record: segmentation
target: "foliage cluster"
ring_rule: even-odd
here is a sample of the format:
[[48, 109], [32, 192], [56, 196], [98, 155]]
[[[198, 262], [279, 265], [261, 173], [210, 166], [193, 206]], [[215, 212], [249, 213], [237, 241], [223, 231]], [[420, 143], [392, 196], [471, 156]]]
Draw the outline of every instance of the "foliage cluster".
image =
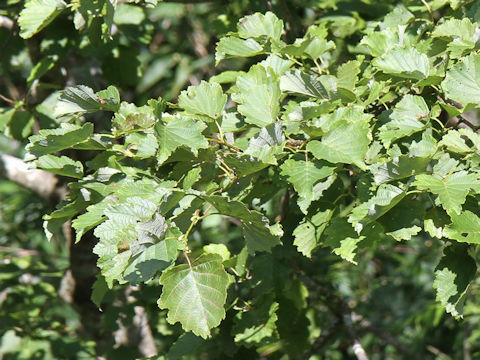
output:
[[[480, 189], [480, 138], [476, 113], [480, 105], [479, 3], [453, 0], [393, 3], [347, 2], [343, 9], [336, 1], [308, 1], [305, 30], [298, 31], [293, 13], [284, 10], [281, 20], [270, 3], [270, 11], [252, 12], [231, 24], [243, 2], [232, 3], [230, 13], [212, 20], [219, 38], [214, 51], [217, 71], [202, 68], [214, 59], [208, 56], [209, 39], [203, 40], [205, 56], [199, 60], [174, 59], [166, 48], [140, 78], [140, 60], [147, 64], [153, 56], [141, 46], [152, 43], [156, 21], [169, 6], [149, 1], [150, 11], [132, 1], [115, 5], [109, 1], [28, 0], [18, 18], [21, 38], [27, 39], [47, 32], [37, 49], [40, 60], [30, 67], [27, 77], [20, 68], [18, 76], [26, 78], [27, 94], [0, 113], [0, 126], [6, 134], [20, 141], [28, 137], [24, 160], [68, 180], [69, 197], [43, 219], [46, 237], [53, 239], [70, 220], [77, 242], [93, 231], [99, 271], [91, 299], [99, 307], [114, 306], [113, 294], [124, 286], [137, 286], [137, 301], [149, 303], [149, 312], [158, 324], [154, 333], [163, 339], [161, 352], [169, 359], [208, 353], [208, 358], [315, 358], [320, 354], [332, 359], [352, 356], [359, 340], [372, 358], [428, 357], [430, 353], [456, 356], [463, 351], [479, 356], [478, 331], [471, 330], [478, 322], [479, 309], [468, 298], [477, 298], [476, 278], [480, 224], [478, 212]], [[76, 76], [66, 79], [64, 90], [50, 93], [53, 85], [41, 79], [63, 69], [62, 60], [79, 61], [68, 52], [95, 59], [85, 65], [94, 80], [97, 69], [103, 75], [102, 85]], [[177, 71], [160, 97], [150, 98], [159, 82], [174, 65]], [[199, 82], [180, 92], [190, 75], [202, 67]], [[47, 31], [74, 21], [69, 34]], [[382, 332], [388, 326], [399, 340]], [[22, 52], [8, 60], [11, 68]], [[93, 351], [87, 342], [75, 345]], [[199, 19], [209, 10], [199, 7]], [[188, 72], [181, 64], [188, 61]]]

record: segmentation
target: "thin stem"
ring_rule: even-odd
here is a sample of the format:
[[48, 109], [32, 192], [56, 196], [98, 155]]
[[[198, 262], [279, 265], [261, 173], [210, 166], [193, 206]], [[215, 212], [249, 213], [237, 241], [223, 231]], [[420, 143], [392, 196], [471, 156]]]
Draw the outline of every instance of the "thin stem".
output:
[[208, 138], [207, 136], [207, 140], [210, 141], [226, 146], [231, 149], [235, 151], [236, 152], [243, 153], [243, 151], [239, 148], [226, 142], [225, 141], [213, 138]]

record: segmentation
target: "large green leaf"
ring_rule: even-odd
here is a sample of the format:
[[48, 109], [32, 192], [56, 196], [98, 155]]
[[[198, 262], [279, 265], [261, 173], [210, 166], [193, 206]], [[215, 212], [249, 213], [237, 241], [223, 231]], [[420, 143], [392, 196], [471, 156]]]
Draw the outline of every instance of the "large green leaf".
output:
[[172, 324], [180, 322], [185, 331], [190, 331], [199, 336], [206, 338], [210, 336], [210, 330], [218, 325], [225, 316], [224, 306], [227, 294], [227, 288], [230, 282], [230, 277], [226, 272], [222, 264], [222, 258], [215, 253], [202, 256], [191, 264], [178, 265], [169, 269], [163, 273], [160, 279], [160, 283], [163, 287], [162, 293], [157, 305], [162, 309], [168, 309], [168, 322]]
[[432, 175], [424, 174], [417, 175], [413, 184], [420, 190], [427, 190], [438, 196], [438, 201], [445, 210], [454, 212], [460, 215], [461, 209], [461, 205], [465, 203], [466, 197], [470, 190], [479, 189], [480, 183], [479, 176], [462, 170], [442, 177], [436, 174]]
[[40, 157], [36, 163], [37, 167], [47, 170], [55, 174], [80, 179], [83, 177], [83, 166], [81, 162], [73, 160], [65, 156], [58, 157], [51, 155], [45, 155]]
[[182, 91], [178, 99], [179, 105], [186, 110], [187, 113], [194, 115], [205, 115], [212, 119], [216, 119], [220, 116], [227, 101], [227, 96], [223, 94], [221, 86], [217, 83], [210, 83], [203, 81], [197, 86], [190, 86], [186, 91]]
[[32, 37], [34, 35], [40, 31], [55, 19], [62, 11], [66, 5], [63, 0], [28, 0], [25, 5], [25, 7], [20, 13], [18, 21], [20, 28], [20, 36], [25, 39]]
[[203, 123], [184, 116], [164, 116], [162, 120], [155, 125], [155, 130], [158, 137], [159, 148], [158, 153], [158, 161], [160, 165], [167, 160], [174, 150], [181, 146], [187, 146], [195, 155], [198, 153], [198, 149], [207, 148], [208, 146], [208, 142], [202, 134], [202, 132], [207, 126]]
[[353, 123], [349, 123], [345, 121], [341, 121], [319, 141], [315, 140], [310, 142], [307, 146], [307, 150], [311, 152], [318, 159], [323, 159], [333, 163], [340, 163], [353, 164], [364, 170], [367, 168], [364, 161], [371, 139], [370, 130], [367, 122], [361, 121]]
[[472, 54], [461, 59], [454, 65], [448, 71], [444, 80], [441, 85], [446, 97], [463, 105], [464, 107], [470, 104], [476, 105], [480, 104], [480, 74], [478, 70], [480, 67], [480, 55], [473, 53]]
[[379, 130], [378, 135], [380, 139], [385, 145], [388, 148], [392, 142], [403, 137], [407, 136], [424, 129], [426, 125], [419, 119], [426, 118], [429, 114], [429, 109], [423, 97], [407, 94], [396, 105], [390, 116], [391, 120], [384, 125]]
[[409, 47], [407, 48], [396, 48], [388, 50], [383, 56], [374, 60], [373, 65], [385, 73], [395, 75], [399, 77], [420, 80], [422, 80], [428, 77], [430, 73], [430, 66], [428, 56], [421, 53], [413, 47]]
[[454, 317], [459, 318], [463, 317], [463, 306], [465, 299], [465, 295], [469, 286], [471, 281], [475, 278], [477, 269], [476, 262], [468, 253], [468, 247], [463, 244], [455, 244], [447, 247], [444, 251], [444, 255], [440, 261], [436, 268], [433, 286], [436, 291], [436, 299], [445, 307], [447, 312], [452, 314]]
[[281, 94], [277, 80], [274, 74], [268, 73], [262, 65], [255, 65], [250, 68], [248, 73], [237, 78], [236, 84], [239, 91], [232, 94], [232, 99], [240, 104], [237, 109], [239, 113], [245, 116], [245, 122], [263, 127], [275, 122], [280, 109], [280, 98]]
[[226, 58], [233, 57], [249, 57], [258, 55], [263, 52], [263, 48], [258, 42], [253, 39], [248, 39], [244, 40], [236, 37], [224, 37], [217, 43], [215, 57], [217, 65], [221, 61]]

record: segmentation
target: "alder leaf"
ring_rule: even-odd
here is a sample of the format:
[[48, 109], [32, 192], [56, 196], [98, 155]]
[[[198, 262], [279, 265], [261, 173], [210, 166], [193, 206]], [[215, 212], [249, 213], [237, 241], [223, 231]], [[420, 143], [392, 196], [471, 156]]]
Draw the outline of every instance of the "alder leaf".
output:
[[160, 279], [160, 283], [163, 287], [162, 293], [157, 305], [162, 309], [168, 309], [167, 321], [171, 324], [180, 323], [185, 331], [191, 331], [196, 335], [206, 339], [211, 335], [210, 330], [218, 325], [225, 316], [225, 311], [224, 307], [227, 294], [227, 289], [231, 281], [231, 276], [227, 274], [222, 264], [222, 257], [216, 254], [208, 254], [200, 257], [193, 262], [191, 266], [187, 264], [178, 265], [164, 271]]
[[178, 98], [178, 102], [181, 107], [185, 109], [187, 113], [194, 115], [205, 115], [212, 119], [216, 119], [220, 116], [227, 101], [227, 96], [223, 94], [221, 86], [217, 83], [209, 83], [202, 80], [199, 86], [189, 86], [186, 91], [182, 91]]
[[459, 214], [451, 213], [450, 216], [452, 220], [452, 224], [444, 227], [443, 232], [443, 236], [449, 239], [455, 240], [460, 242], [464, 242], [472, 244], [480, 244], [480, 218], [473, 213], [467, 210]]
[[158, 139], [159, 147], [157, 157], [158, 163], [161, 164], [167, 160], [174, 150], [181, 146], [185, 146], [191, 149], [191, 150], [196, 156], [199, 149], [208, 148], [208, 142], [202, 134], [202, 132], [207, 126], [203, 123], [184, 116], [164, 116], [162, 120], [155, 125], [155, 129]]
[[465, 295], [469, 286], [471, 281], [475, 278], [477, 269], [476, 262], [468, 253], [468, 247], [464, 244], [457, 244], [445, 247], [444, 254], [435, 270], [435, 279], [433, 283], [433, 287], [436, 291], [436, 300], [440, 302], [443, 307], [456, 318], [463, 318], [463, 306], [465, 299]]
[[438, 201], [446, 211], [452, 211], [458, 214], [461, 212], [461, 206], [466, 201], [466, 197], [470, 190], [479, 189], [480, 183], [479, 176], [462, 170], [445, 176], [422, 174], [416, 176], [415, 181], [412, 185], [416, 186], [420, 190], [427, 190], [438, 196]]
[[430, 66], [428, 56], [425, 54], [421, 53], [413, 47], [409, 47], [407, 48], [396, 48], [388, 50], [384, 55], [379, 58], [374, 59], [372, 63], [373, 65], [385, 73], [395, 75], [399, 77], [418, 80], [426, 79], [430, 73]]
[[312, 252], [319, 244], [320, 237], [325, 229], [333, 213], [333, 210], [325, 210], [317, 213], [311, 217], [305, 217], [302, 221], [302, 223], [295, 228], [293, 232], [294, 240], [294, 244], [303, 255], [309, 258], [311, 257]]
[[461, 104], [465, 107], [470, 104], [476, 105], [480, 105], [480, 74], [478, 70], [480, 67], [480, 55], [473, 53], [472, 54], [461, 59], [448, 70], [444, 79], [441, 85], [446, 97]]
[[25, 7], [20, 13], [18, 21], [20, 28], [20, 36], [25, 39], [28, 39], [40, 31], [55, 19], [63, 10], [66, 6], [65, 2], [61, 0], [28, 0], [25, 5]]
[[238, 108], [238, 112], [245, 116], [245, 122], [262, 127], [266, 126], [276, 121], [280, 108], [280, 98], [281, 94], [278, 82], [273, 74], [267, 72], [263, 66], [259, 65], [252, 66], [247, 74], [239, 76], [236, 83], [239, 91], [232, 94], [232, 99], [239, 103]]
[[308, 143], [307, 148], [317, 159], [323, 159], [333, 163], [340, 163], [353, 164], [357, 166], [362, 170], [366, 170], [366, 166], [364, 162], [368, 147], [371, 141], [370, 129], [368, 123], [361, 121], [353, 123], [349, 123], [345, 121], [341, 121], [326, 134], [322, 137], [321, 141], [315, 140]]

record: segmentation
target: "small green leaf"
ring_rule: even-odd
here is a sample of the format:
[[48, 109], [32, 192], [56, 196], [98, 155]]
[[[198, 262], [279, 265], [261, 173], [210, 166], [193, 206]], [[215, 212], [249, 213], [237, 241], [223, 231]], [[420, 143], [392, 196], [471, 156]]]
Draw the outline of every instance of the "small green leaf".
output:
[[215, 55], [216, 64], [220, 63], [224, 59], [232, 57], [250, 57], [258, 55], [263, 53], [263, 48], [258, 42], [253, 39], [248, 39], [244, 40], [236, 37], [224, 37], [217, 43]]
[[221, 256], [214, 254], [200, 256], [190, 267], [188, 264], [178, 265], [165, 271], [160, 278], [160, 283], [163, 287], [162, 293], [157, 305], [162, 309], [168, 309], [168, 322], [172, 324], [180, 322], [185, 331], [191, 331], [196, 335], [205, 338], [210, 337], [210, 330], [218, 325], [225, 316], [225, 304], [230, 277], [224, 270]]
[[25, 39], [28, 39], [40, 31], [50, 23], [62, 12], [66, 5], [63, 0], [28, 0], [25, 5], [25, 7], [20, 13], [18, 21], [20, 28], [20, 36]]
[[199, 86], [189, 86], [187, 90], [180, 93], [178, 100], [179, 106], [185, 109], [188, 114], [197, 115], [205, 115], [212, 119], [216, 119], [220, 116], [227, 101], [227, 96], [223, 94], [221, 86], [215, 82], [209, 83], [202, 80]]
[[408, 228], [404, 228], [391, 232], [386, 233], [386, 235], [392, 236], [396, 241], [409, 240], [411, 240], [412, 236], [414, 236], [418, 234], [422, 229], [415, 225], [412, 227]]

